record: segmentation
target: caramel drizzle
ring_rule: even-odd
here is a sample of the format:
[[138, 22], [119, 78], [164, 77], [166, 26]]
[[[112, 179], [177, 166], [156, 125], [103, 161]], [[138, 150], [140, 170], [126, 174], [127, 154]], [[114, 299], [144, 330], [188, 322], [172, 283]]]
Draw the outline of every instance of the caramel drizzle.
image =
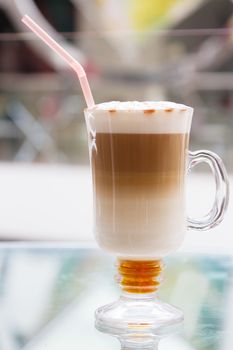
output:
[[162, 269], [162, 262], [159, 260], [125, 260], [119, 259], [118, 265], [118, 269], [119, 275], [117, 276], [117, 280], [120, 284], [123, 291], [130, 293], [151, 293], [156, 292], [160, 284], [160, 277]]
[[155, 113], [155, 109], [145, 109], [144, 112], [144, 114], [151, 114]]

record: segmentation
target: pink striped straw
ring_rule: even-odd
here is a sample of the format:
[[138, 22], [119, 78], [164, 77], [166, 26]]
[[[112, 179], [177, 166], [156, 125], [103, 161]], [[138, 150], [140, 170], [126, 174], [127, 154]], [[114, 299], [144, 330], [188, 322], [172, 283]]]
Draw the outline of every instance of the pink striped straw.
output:
[[76, 73], [78, 76], [80, 83], [84, 96], [86, 103], [89, 108], [93, 107], [95, 105], [93, 97], [90, 88], [89, 83], [87, 79], [86, 74], [83, 68], [79, 62], [77, 61], [66, 51], [51, 37], [36, 23], [27, 15], [26, 15], [22, 17], [22, 22], [28, 27], [43, 41], [63, 59], [64, 59]]

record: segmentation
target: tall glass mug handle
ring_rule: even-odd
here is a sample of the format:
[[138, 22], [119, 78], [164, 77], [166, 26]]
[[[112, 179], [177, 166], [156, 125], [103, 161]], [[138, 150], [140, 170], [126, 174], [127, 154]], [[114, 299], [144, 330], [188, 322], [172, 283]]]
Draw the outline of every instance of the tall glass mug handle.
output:
[[220, 223], [223, 219], [226, 210], [228, 206], [229, 196], [229, 182], [226, 170], [224, 165], [220, 157], [214, 153], [209, 151], [203, 150], [199, 150], [201, 151], [189, 152], [189, 156], [188, 173], [196, 165], [202, 162], [207, 163], [210, 167], [214, 176], [216, 188], [216, 192], [214, 202], [211, 210], [203, 217], [199, 219], [196, 219], [188, 217], [188, 228], [196, 230], [208, 230], [214, 227]]

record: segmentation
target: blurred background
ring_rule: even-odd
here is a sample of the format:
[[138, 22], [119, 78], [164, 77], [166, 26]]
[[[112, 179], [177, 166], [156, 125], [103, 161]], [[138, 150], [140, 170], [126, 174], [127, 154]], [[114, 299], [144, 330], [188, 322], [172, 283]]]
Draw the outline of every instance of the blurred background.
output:
[[[20, 20], [26, 12], [47, 31], [85, 67], [96, 102], [115, 100], [170, 100], [193, 106], [195, 110], [191, 135], [191, 149], [210, 149], [221, 156], [230, 174], [233, 168], [233, 0], [25, 0], [0, 0], [0, 213], [0, 240], [30, 239], [93, 240], [91, 231], [92, 215], [91, 183], [89, 166], [87, 136], [83, 113], [85, 103], [77, 77], [63, 61], [31, 32]], [[208, 174], [204, 187], [202, 205], [214, 190], [204, 192], [211, 181], [207, 167], [198, 166], [194, 173]], [[198, 181], [193, 187], [195, 194], [203, 193], [195, 190], [200, 187]], [[200, 197], [196, 201], [188, 200], [199, 207]]]
[[[86, 248], [95, 247], [92, 232], [92, 193], [88, 154], [87, 137], [83, 114], [85, 106], [78, 79], [62, 61], [19, 21], [26, 12], [44, 28], [82, 64], [86, 70], [96, 102], [115, 100], [171, 100], [192, 106], [195, 110], [190, 149], [210, 149], [222, 157], [232, 180], [233, 158], [233, 0], [0, 0], [0, 242], [0, 350], [118, 349], [117, 342], [96, 332], [93, 323], [93, 313], [97, 306], [116, 299], [119, 292], [113, 281], [114, 270], [113, 259], [102, 252]], [[201, 234], [192, 232], [188, 234], [179, 254], [166, 260], [165, 282], [161, 289], [162, 298], [184, 309], [186, 322], [182, 334], [161, 345], [161, 350], [232, 350], [233, 338], [232, 328], [233, 314], [232, 254], [233, 250], [232, 227], [233, 208], [231, 203], [225, 220], [217, 229]], [[201, 215], [208, 210], [213, 200], [214, 181], [204, 166], [190, 178], [188, 194], [191, 214]]]
[[[195, 110], [191, 135], [191, 149], [208, 149], [217, 153], [223, 160], [230, 175], [233, 168], [233, 0], [68, 0], [0, 0], [0, 213], [0, 240], [24, 239], [92, 241], [92, 190], [88, 154], [87, 136], [83, 113], [85, 103], [77, 77], [63, 61], [31, 32], [20, 20], [26, 12], [47, 31], [85, 67], [96, 103], [113, 100], [170, 100], [193, 106]], [[208, 167], [198, 167], [193, 173], [200, 173], [200, 185], [198, 181], [191, 185], [192, 199], [187, 201], [197, 208], [202, 207], [201, 215], [208, 210], [209, 206], [203, 207], [206, 200], [212, 201], [214, 190], [205, 191], [212, 182]], [[203, 198], [198, 197], [204, 188]]]
[[191, 142], [192, 148], [207, 148], [217, 152], [224, 160], [229, 171], [233, 169], [232, 125], [233, 99], [233, 0], [165, 0], [161, 1], [147, 0], [49, 0], [0, 0], [0, 159], [4, 161], [79, 164], [88, 164], [88, 154], [87, 139], [83, 115], [84, 101], [77, 78], [60, 59], [35, 37], [19, 20], [26, 12], [45, 28], [83, 64], [87, 72], [96, 102], [115, 100], [170, 100], [183, 103], [194, 107], [195, 111]]

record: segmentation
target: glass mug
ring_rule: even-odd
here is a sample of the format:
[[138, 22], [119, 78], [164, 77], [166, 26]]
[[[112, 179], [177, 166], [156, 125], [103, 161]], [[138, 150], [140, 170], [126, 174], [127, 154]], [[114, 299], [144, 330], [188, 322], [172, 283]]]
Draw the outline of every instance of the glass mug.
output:
[[[178, 248], [182, 242], [187, 228], [206, 230], [218, 224], [222, 219], [228, 200], [226, 171], [220, 158], [212, 152], [206, 151], [188, 152], [189, 136], [193, 111], [191, 107], [169, 103], [153, 103], [153, 108], [148, 109], [147, 105], [137, 105], [127, 109], [127, 104], [107, 103], [101, 110], [101, 105], [85, 111], [89, 140], [94, 196], [95, 230], [96, 238], [101, 248], [123, 257], [132, 258], [160, 258]], [[213, 172], [216, 184], [216, 194], [213, 209], [202, 219], [187, 219], [185, 198], [186, 174], [194, 166], [201, 162], [206, 162]]]
[[[187, 106], [170, 102], [114, 102], [114, 101], [97, 105], [90, 109], [85, 109], [85, 116], [89, 141], [89, 149], [92, 173], [94, 200], [95, 235], [98, 243], [101, 248], [117, 255], [119, 273], [117, 279], [122, 285], [123, 292], [127, 294], [127, 299], [124, 294], [118, 302], [100, 308], [96, 314], [97, 328], [103, 331], [118, 334], [131, 334], [129, 325], [148, 324], [142, 331], [146, 334], [162, 323], [165, 328], [166, 322], [175, 323], [182, 319], [181, 313], [167, 304], [162, 307], [160, 302], [153, 297], [156, 290], [153, 285], [157, 286], [161, 269], [160, 259], [177, 249], [181, 244], [188, 228], [199, 230], [207, 230], [220, 223], [228, 204], [229, 190], [228, 180], [225, 168], [220, 158], [214, 153], [207, 151], [188, 152], [193, 109]], [[186, 175], [194, 166], [202, 161], [209, 165], [214, 175], [216, 186], [216, 194], [212, 209], [206, 216], [200, 219], [187, 218], [186, 209]], [[135, 295], [142, 297], [151, 303], [140, 316], [139, 307], [135, 307]], [[129, 300], [129, 295], [134, 299], [134, 306]], [[154, 321], [148, 322], [149, 313]], [[144, 272], [139, 279], [140, 271]], [[121, 314], [123, 306], [125, 313]]]

